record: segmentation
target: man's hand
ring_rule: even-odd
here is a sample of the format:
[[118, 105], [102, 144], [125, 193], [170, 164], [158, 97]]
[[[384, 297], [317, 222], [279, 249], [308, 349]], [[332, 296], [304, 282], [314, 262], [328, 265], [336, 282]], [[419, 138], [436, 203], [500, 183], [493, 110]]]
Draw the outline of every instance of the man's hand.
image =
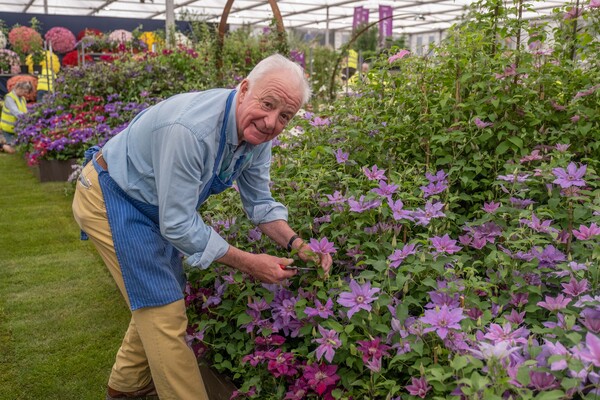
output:
[[299, 258], [306, 262], [311, 261], [316, 263], [322, 267], [324, 271], [326, 276], [328, 276], [332, 265], [332, 258], [330, 254], [314, 253], [306, 243], [302, 241], [302, 244], [297, 248]]
[[283, 280], [293, 277], [298, 273], [296, 270], [286, 270], [284, 266], [291, 265], [294, 260], [292, 259], [276, 257], [268, 254], [259, 254], [254, 256], [251, 265], [248, 265], [248, 269], [244, 271], [250, 274], [262, 282], [267, 283], [278, 283]]

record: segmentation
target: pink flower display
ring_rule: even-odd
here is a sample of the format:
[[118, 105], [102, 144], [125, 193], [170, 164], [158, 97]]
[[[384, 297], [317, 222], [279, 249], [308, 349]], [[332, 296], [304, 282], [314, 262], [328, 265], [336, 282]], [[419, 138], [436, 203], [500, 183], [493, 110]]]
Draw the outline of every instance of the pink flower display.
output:
[[62, 27], [52, 27], [44, 36], [51, 46], [53, 51], [60, 54], [64, 54], [74, 49], [76, 44], [75, 35], [71, 31], [66, 28]]
[[[20, 71], [20, 60], [18, 55], [14, 51], [7, 49], [0, 49], [0, 73], [7, 74], [18, 74]], [[4, 64], [4, 68], [2, 67]]]
[[23, 26], [19, 26], [12, 29], [9, 33], [8, 37], [11, 45], [14, 51], [21, 54], [25, 54], [29, 53], [33, 49], [37, 48], [41, 48], [43, 43], [41, 35], [36, 31], [29, 27]]
[[129, 31], [122, 29], [117, 29], [110, 33], [108, 37], [110, 41], [121, 43], [126, 43], [131, 41], [133, 37], [132, 33]]

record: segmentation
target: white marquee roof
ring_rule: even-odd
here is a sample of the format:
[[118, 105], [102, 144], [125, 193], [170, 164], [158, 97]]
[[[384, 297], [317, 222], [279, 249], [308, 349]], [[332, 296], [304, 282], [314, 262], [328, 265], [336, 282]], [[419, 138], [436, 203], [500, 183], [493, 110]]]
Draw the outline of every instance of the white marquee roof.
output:
[[[286, 28], [295, 28], [350, 31], [352, 26], [354, 7], [362, 6], [370, 10], [369, 22], [376, 22], [379, 18], [378, 10], [379, 4], [393, 6], [393, 33], [397, 35], [445, 30], [460, 18], [464, 11], [464, 6], [473, 0], [381, 0], [377, 1], [361, 0], [278, 0], [277, 3]], [[0, 10], [7, 12], [65, 15], [82, 15], [112, 17], [154, 19], [165, 19], [165, 0], [0, 0]], [[253, 0], [235, 0], [227, 20], [229, 24], [250, 24], [258, 27], [268, 26], [273, 17], [269, 1]], [[201, 15], [209, 22], [219, 22], [226, 0], [174, 0], [175, 16], [186, 10], [194, 15]], [[524, 12], [523, 17], [528, 19], [542, 17], [551, 13], [553, 8], [569, 3], [567, 0], [542, 0], [534, 3], [535, 12]], [[512, 5], [513, 0], [503, 0]]]

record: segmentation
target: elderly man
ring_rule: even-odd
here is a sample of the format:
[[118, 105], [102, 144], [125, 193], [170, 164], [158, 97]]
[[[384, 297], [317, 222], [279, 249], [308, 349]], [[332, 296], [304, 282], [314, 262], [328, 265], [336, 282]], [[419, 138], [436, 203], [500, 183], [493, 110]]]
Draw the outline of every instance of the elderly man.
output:
[[[101, 150], [89, 155], [92, 161], [85, 166], [78, 181], [73, 204], [75, 219], [97, 248], [132, 311], [131, 321], [112, 370], [108, 385], [107, 399], [140, 397], [158, 394], [162, 400], [207, 399], [206, 393], [194, 354], [185, 341], [187, 321], [182, 291], [185, 281], [181, 255], [187, 256], [187, 264], [206, 269], [215, 261], [245, 272], [266, 283], [277, 283], [297, 273], [282, 267], [291, 265], [292, 259], [263, 254], [252, 254], [231, 246], [211, 228], [205, 225], [196, 209], [212, 194], [220, 193], [237, 182], [243, 206], [250, 219], [270, 238], [289, 251], [297, 249], [300, 259], [307, 260], [315, 258], [305, 243], [287, 224], [287, 208], [274, 200], [269, 190], [271, 151], [271, 140], [278, 136], [310, 95], [310, 90], [301, 68], [281, 55], [273, 55], [261, 61], [235, 90], [219, 89], [176, 95], [140, 113], [126, 129], [108, 141]], [[332, 264], [331, 256], [323, 255], [316, 259], [327, 274]]]

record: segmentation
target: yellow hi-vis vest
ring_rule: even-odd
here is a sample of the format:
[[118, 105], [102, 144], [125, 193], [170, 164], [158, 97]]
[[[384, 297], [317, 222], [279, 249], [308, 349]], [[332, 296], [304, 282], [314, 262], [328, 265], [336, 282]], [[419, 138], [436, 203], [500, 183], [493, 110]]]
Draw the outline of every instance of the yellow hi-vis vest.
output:
[[50, 70], [43, 68], [41, 73], [38, 77], [37, 88], [37, 90], [51, 91], [53, 90], [54, 72]]
[[[16, 120], [16, 116], [7, 108], [6, 104], [6, 97], [4, 103], [2, 109], [0, 127], [1, 130], [8, 133], [14, 133], [14, 127]], [[7, 97], [11, 97], [15, 102], [17, 106], [18, 110], [24, 113], [27, 112], [27, 103], [25, 98], [18, 96], [12, 91], [7, 94]]]

